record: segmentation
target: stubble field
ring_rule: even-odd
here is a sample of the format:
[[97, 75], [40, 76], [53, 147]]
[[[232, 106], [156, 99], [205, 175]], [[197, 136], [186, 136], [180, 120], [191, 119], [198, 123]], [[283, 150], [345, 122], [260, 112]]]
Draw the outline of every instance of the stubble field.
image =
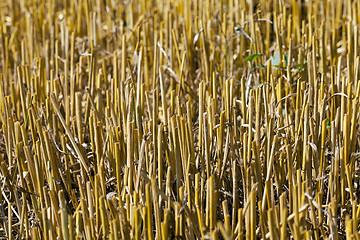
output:
[[340, 0], [247, 0], [148, 0], [63, 0], [1, 0], [0, 5], [0, 214], [0, 239], [276, 239], [360, 239], [360, 198], [359, 46], [360, 1]]

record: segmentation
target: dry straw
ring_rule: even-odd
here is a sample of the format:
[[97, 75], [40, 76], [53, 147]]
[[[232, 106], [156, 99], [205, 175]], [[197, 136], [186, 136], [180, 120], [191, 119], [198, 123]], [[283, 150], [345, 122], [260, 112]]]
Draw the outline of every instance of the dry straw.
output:
[[48, 1], [42, 0], [0, 1], [0, 208], [0, 239], [310, 239], [359, 239], [360, 200], [359, 79], [359, 45], [360, 1], [342, 0], [260, 0], [256, 1], [234, 0], [225, 1], [205, 0], [149, 0], [127, 1], [105, 0]]

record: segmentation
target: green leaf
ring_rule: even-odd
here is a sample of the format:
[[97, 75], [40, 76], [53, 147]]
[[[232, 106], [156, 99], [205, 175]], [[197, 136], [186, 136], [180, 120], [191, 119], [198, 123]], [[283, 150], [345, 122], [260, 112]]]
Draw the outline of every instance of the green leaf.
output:
[[280, 62], [280, 55], [278, 51], [277, 50], [274, 54], [274, 56], [272, 56], [265, 62], [264, 66], [267, 66], [268, 62], [271, 61], [271, 64], [274, 66], [279, 66]]
[[260, 54], [252, 54], [250, 55], [245, 58], [245, 61], [253, 61], [258, 58], [264, 55]]
[[296, 68], [297, 69], [303, 71], [304, 69], [307, 65], [307, 61], [305, 59], [303, 63], [304, 64], [299, 63]]
[[256, 68], [254, 69], [259, 69], [257, 70], [261, 69], [265, 69], [267, 68], [263, 65], [258, 65], [254, 67]]
[[269, 61], [271, 61], [272, 64], [273, 60], [273, 57], [272, 56], [265, 62], [264, 66], [267, 66]]
[[288, 65], [288, 57], [285, 53], [284, 56], [285, 65], [287, 68]]
[[280, 55], [278, 51], [276, 51], [272, 60], [272, 65], [274, 66], [278, 66], [280, 63]]

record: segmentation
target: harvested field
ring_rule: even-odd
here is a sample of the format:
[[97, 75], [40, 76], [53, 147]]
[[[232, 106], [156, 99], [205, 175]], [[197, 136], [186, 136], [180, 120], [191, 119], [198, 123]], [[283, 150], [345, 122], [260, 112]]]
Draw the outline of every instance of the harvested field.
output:
[[0, 0], [0, 239], [259, 239], [360, 239], [360, 127], [359, 123], [360, 91], [360, 26], [360, 0], [127, 0]]

